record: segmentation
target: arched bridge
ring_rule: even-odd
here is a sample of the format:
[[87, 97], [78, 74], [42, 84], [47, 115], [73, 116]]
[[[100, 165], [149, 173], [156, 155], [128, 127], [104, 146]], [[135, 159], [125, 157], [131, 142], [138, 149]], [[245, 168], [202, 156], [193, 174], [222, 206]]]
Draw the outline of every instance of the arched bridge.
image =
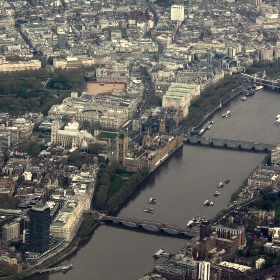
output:
[[251, 142], [239, 140], [233, 140], [217, 138], [209, 138], [194, 136], [190, 136], [190, 135], [184, 138], [184, 143], [188, 144], [192, 144], [194, 145], [196, 144], [206, 146], [210, 146], [218, 148], [238, 149], [239, 150], [258, 152], [263, 152], [267, 153], [271, 152], [271, 150], [275, 148], [275, 145], [262, 143]]
[[271, 87], [273, 89], [280, 89], [280, 83], [279, 79], [271, 80], [267, 79], [263, 77], [263, 78], [258, 77], [255, 75], [251, 75], [243, 73], [242, 74], [243, 76], [251, 80], [255, 83], [257, 83], [266, 86]]
[[175, 225], [171, 225], [153, 221], [144, 220], [132, 218], [120, 217], [108, 216], [104, 216], [100, 219], [105, 222], [110, 222], [114, 224], [119, 224], [132, 228], [142, 228], [149, 231], [154, 232], [166, 232], [164, 233], [180, 236], [185, 236], [191, 238], [192, 238], [198, 235], [198, 231], [192, 229], [188, 227], [180, 227]]

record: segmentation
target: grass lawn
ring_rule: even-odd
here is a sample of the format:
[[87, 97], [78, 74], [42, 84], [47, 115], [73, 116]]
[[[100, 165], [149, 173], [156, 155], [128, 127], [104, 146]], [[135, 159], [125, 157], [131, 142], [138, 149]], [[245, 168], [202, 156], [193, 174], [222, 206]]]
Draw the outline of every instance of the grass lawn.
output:
[[106, 138], [115, 139], [116, 137], [116, 133], [110, 132], [101, 132], [99, 136], [99, 138]]
[[128, 179], [124, 179], [124, 178], [117, 175], [115, 175], [112, 180], [107, 194], [107, 201], [108, 201], [110, 197], [114, 195], [122, 186], [127, 180]]

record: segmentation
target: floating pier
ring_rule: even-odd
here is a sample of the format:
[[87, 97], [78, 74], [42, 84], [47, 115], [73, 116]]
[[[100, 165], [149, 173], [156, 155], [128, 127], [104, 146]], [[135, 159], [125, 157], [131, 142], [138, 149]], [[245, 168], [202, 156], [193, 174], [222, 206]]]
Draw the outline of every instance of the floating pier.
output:
[[65, 273], [73, 267], [72, 264], [68, 264], [70, 265], [55, 267], [46, 269], [42, 269], [38, 270], [38, 273], [42, 274], [43, 273], [49, 273], [60, 272], [60, 271]]

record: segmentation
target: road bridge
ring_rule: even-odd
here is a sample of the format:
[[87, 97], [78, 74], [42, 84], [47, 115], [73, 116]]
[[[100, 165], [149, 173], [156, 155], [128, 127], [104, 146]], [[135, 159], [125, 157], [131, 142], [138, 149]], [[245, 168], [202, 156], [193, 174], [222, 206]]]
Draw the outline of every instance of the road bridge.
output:
[[242, 76], [243, 76], [249, 79], [255, 83], [265, 86], [271, 87], [273, 89], [280, 89], [280, 79], [272, 80], [268, 79], [263, 77], [264, 78], [257, 77], [255, 73], [255, 75], [251, 75], [243, 73], [242, 72]]
[[252, 142], [240, 140], [235, 140], [216, 138], [209, 138], [197, 136], [193, 136], [189, 135], [186, 137], [184, 137], [184, 143], [187, 144], [197, 145], [208, 146], [218, 148], [223, 148], [241, 150], [245, 151], [258, 152], [262, 152], [267, 153], [271, 152], [271, 150], [275, 148], [275, 145], [262, 143]]
[[132, 228], [142, 228], [148, 231], [155, 232], [162, 232], [176, 236], [185, 236], [189, 238], [192, 238], [199, 235], [198, 231], [188, 227], [181, 227], [174, 225], [166, 224], [158, 222], [146, 220], [137, 219], [133, 218], [121, 217], [108, 216], [105, 216], [101, 217], [101, 221], [107, 222], [118, 225], [123, 225]]

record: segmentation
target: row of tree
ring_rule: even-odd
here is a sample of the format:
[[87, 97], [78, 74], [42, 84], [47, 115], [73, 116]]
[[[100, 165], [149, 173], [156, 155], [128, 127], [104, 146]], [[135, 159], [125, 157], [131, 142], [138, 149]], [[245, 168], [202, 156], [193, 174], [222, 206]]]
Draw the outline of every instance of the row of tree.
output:
[[96, 191], [93, 201], [93, 205], [95, 209], [105, 211], [108, 213], [110, 213], [117, 209], [125, 200], [128, 196], [139, 184], [144, 179], [148, 176], [149, 170], [146, 168], [141, 169], [128, 178], [126, 182], [120, 187], [118, 191], [113, 194], [114, 195], [109, 196], [109, 191], [113, 178], [119, 170], [119, 165], [117, 162], [113, 162], [105, 168], [100, 168], [97, 178]]
[[208, 88], [203, 91], [198, 99], [191, 105], [189, 109], [189, 113], [187, 117], [182, 124], [187, 127], [191, 127], [195, 126], [198, 122], [202, 120], [205, 115], [216, 108], [221, 101], [223, 103], [231, 97], [232, 91], [242, 85], [244, 79], [239, 75], [226, 75], [224, 79], [218, 83]]

